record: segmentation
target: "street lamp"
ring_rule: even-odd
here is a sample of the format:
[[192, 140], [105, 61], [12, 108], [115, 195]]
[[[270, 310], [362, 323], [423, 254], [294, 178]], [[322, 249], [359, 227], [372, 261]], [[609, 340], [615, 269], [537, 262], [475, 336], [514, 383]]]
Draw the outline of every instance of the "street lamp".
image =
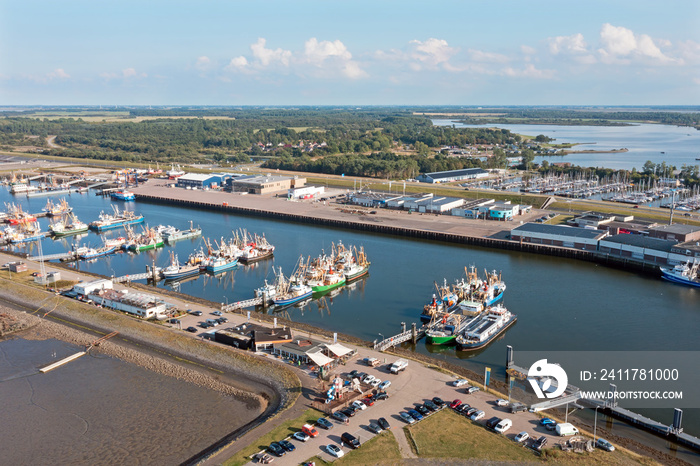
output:
[[593, 440], [595, 445], [596, 440], [597, 422], [597, 412], [600, 406], [596, 406], [595, 409], [594, 428], [594, 438]]
[[379, 333], [377, 334], [382, 337], [382, 340], [380, 341], [384, 341], [384, 337], [383, 334]]

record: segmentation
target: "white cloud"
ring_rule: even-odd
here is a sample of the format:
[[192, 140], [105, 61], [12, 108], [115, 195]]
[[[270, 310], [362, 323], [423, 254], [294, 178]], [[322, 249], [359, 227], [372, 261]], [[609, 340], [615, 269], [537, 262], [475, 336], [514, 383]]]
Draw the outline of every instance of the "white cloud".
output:
[[247, 59], [243, 56], [239, 56], [232, 59], [229, 64], [225, 68], [226, 70], [233, 71], [242, 71], [247, 68], [249, 64]]
[[582, 34], [578, 33], [570, 36], [559, 36], [548, 39], [549, 48], [551, 55], [556, 55], [568, 53], [569, 54], [573, 54], [588, 53], [588, 47]]
[[145, 73], [140, 73], [134, 68], [130, 67], [122, 70], [121, 73], [111, 72], [104, 72], [98, 75], [106, 80], [122, 79], [126, 80], [147, 78], [145, 77], [149, 76]]
[[537, 79], [550, 79], [554, 77], [555, 72], [552, 70], [537, 69], [533, 64], [526, 64], [524, 69], [517, 69], [510, 67], [508, 67], [502, 70], [502, 74], [506, 76], [513, 77], [521, 77]]
[[[631, 63], [633, 59], [645, 59], [660, 63], [669, 63], [673, 62], [680, 63], [679, 61], [665, 55], [651, 37], [645, 34], [639, 35], [635, 34], [632, 30], [619, 26], [614, 26], [606, 22], [602, 27], [600, 33], [600, 38], [602, 47], [598, 50], [602, 60], [606, 63], [619, 63], [624, 64]], [[667, 41], [659, 41], [667, 46], [671, 44]]]
[[456, 54], [458, 50], [448, 45], [447, 41], [442, 39], [430, 38], [424, 42], [417, 40], [413, 40], [408, 43], [414, 48], [410, 56], [419, 63], [413, 63], [412, 68], [417, 70], [421, 69], [424, 65], [430, 68], [434, 68], [441, 65], [447, 69], [452, 68], [449, 62], [450, 58]]
[[206, 56], [201, 56], [197, 58], [195, 65], [196, 68], [202, 71], [204, 71], [210, 68], [211, 64], [212, 64], [210, 58]]
[[266, 43], [266, 39], [259, 37], [258, 41], [250, 46], [254, 57], [258, 60], [263, 67], [266, 67], [272, 63], [278, 62], [285, 66], [289, 66], [290, 61], [292, 57], [292, 52], [288, 50], [284, 50], [280, 48], [274, 49], [265, 48]]
[[533, 47], [526, 45], [521, 45], [521, 47], [520, 48], [522, 53], [526, 55], [533, 55], [535, 54], [537, 50]]
[[58, 68], [53, 71], [47, 74], [47, 78], [50, 80], [53, 79], [66, 79], [70, 78], [70, 75], [63, 70], [65, 69], [59, 68]]
[[505, 63], [509, 61], [508, 57], [504, 55], [496, 53], [486, 52], [483, 51], [470, 49], [468, 53], [472, 61], [478, 62], [497, 63]]
[[351, 79], [357, 79], [369, 76], [360, 66], [356, 61], [352, 60], [352, 55], [344, 44], [340, 40], [319, 42], [316, 38], [311, 38], [304, 43], [304, 53], [305, 61], [319, 69], [323, 69], [327, 72], [333, 73], [334, 68], [338, 70], [345, 76]]
[[700, 43], [690, 40], [685, 41], [677, 43], [677, 49], [682, 61], [687, 63], [695, 65], [700, 64]]

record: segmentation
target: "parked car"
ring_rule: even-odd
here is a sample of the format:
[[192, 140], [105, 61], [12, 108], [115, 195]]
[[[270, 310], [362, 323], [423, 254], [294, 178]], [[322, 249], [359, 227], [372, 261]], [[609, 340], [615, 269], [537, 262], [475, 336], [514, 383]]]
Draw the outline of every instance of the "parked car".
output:
[[200, 327], [204, 329], [206, 329], [210, 327], [211, 326], [210, 324], [206, 322], [203, 322], [199, 324]]
[[544, 436], [542, 436], [537, 439], [533, 445], [534, 450], [540, 451], [547, 443], [547, 438]]
[[389, 395], [386, 393], [379, 393], [372, 396], [372, 398], [376, 401], [380, 401], [385, 400], [389, 398]]
[[333, 428], [333, 424], [325, 418], [321, 417], [323, 418], [319, 418], [316, 422], [317, 425], [326, 430], [329, 430]]
[[174, 319], [170, 319], [170, 323], [175, 324], [181, 324], [181, 321], [178, 319], [172, 318]]
[[365, 406], [370, 407], [368, 406], [373, 406], [374, 402], [374, 400], [372, 397], [368, 397], [361, 400], [361, 401]]
[[219, 322], [219, 324], [227, 323], [228, 321], [229, 320], [225, 317], [221, 317], [215, 320], [218, 322]]
[[494, 416], [495, 417], [493, 417], [486, 421], [486, 426], [489, 428], [493, 429], [502, 419]]
[[399, 415], [403, 420], [409, 424], [416, 422], [415, 418], [410, 415], [409, 413], [405, 412], [400, 412]]
[[615, 448], [611, 443], [604, 439], [600, 438], [596, 440], [596, 442], [595, 446], [604, 450], [611, 452], [615, 450]]
[[440, 409], [437, 404], [429, 400], [424, 403], [424, 406], [428, 409], [433, 412], [437, 411]]
[[326, 445], [325, 450], [332, 456], [339, 458], [345, 455], [344, 454], [344, 453], [340, 447], [334, 444], [330, 444]]
[[381, 390], [385, 390], [391, 385], [391, 381], [387, 380], [385, 380], [379, 384], [377, 388]]
[[276, 442], [272, 442], [268, 447], [268, 451], [269, 451], [273, 454], [278, 457], [280, 457], [284, 456], [286, 452], [282, 446], [278, 443]]
[[375, 423], [371, 423], [368, 427], [369, 430], [374, 433], [377, 434], [381, 433], [383, 429], [382, 429], [380, 425]]
[[376, 388], [377, 387], [382, 383], [381, 379], [376, 378], [370, 382], [370, 385]]
[[295, 450], [295, 446], [290, 442], [286, 440], [279, 440], [281, 441], [277, 442], [283, 448], [287, 451], [290, 452]]
[[349, 379], [356, 378], [360, 372], [357, 370], [353, 370], [349, 373], [348, 377]]
[[558, 428], [557, 427], [558, 424], [553, 423], [551, 424], [545, 424], [545, 429], [549, 431], [554, 431]]
[[341, 408], [340, 412], [349, 418], [350, 417], [354, 417], [354, 416], [356, 413], [357, 412], [353, 409], [349, 407], [346, 407], [342, 409]]
[[198, 331], [196, 327], [191, 326], [187, 328], [186, 331], [193, 333], [196, 333]]
[[360, 447], [360, 443], [358, 439], [354, 436], [351, 434], [347, 432], [346, 432], [341, 435], [341, 441], [345, 443], [353, 449], [356, 449]]
[[432, 402], [439, 408], [443, 408], [446, 404], [441, 398], [436, 396], [432, 398]]
[[509, 402], [506, 400], [501, 398], [501, 399], [496, 400], [495, 404], [500, 407], [504, 407], [508, 406]]
[[189, 311], [186, 311], [192, 315], [197, 316], [202, 316], [203, 314], [203, 312], [198, 310], [198, 311], [187, 310]]
[[529, 439], [529, 435], [527, 432], [523, 431], [519, 433], [514, 437], [514, 441], [520, 443], [524, 442]]
[[468, 380], [464, 379], [459, 379], [454, 381], [453, 380], [452, 385], [455, 387], [461, 387], [468, 384], [469, 383]]
[[556, 421], [553, 420], [549, 418], [542, 418], [540, 421], [540, 425], [543, 425], [552, 424], [556, 425]]
[[512, 426], [512, 420], [505, 418], [500, 421], [494, 428], [495, 431], [502, 434], [509, 430]]
[[366, 375], [362, 382], [367, 384], [371, 384], [372, 381], [375, 380], [375, 376], [370, 374], [368, 375]]
[[468, 394], [472, 394], [477, 392], [481, 390], [479, 388], [474, 386], [471, 386], [467, 388], [466, 387], [465, 392]]
[[423, 405], [419, 404], [415, 406], [415, 410], [419, 412], [420, 414], [424, 416], [428, 416], [430, 414], [430, 410], [426, 407]]
[[301, 431], [296, 431], [291, 437], [299, 441], [304, 442], [308, 441], [311, 437], [305, 433]]
[[221, 311], [213, 311], [212, 314], [216, 316], [221, 316], [223, 315]]
[[350, 405], [354, 408], [356, 408], [360, 410], [364, 410], [368, 407], [361, 401], [357, 400], [358, 401], [355, 401]]
[[451, 403], [450, 404], [450, 408], [455, 409], [457, 409], [462, 403], [460, 399], [456, 399]]
[[522, 403], [515, 403], [511, 404], [510, 409], [511, 413], [515, 413], [524, 412], [528, 409], [526, 405]]
[[258, 463], [263, 464], [270, 464], [274, 459], [274, 458], [266, 453], [262, 452], [258, 453], [254, 456], [254, 459], [256, 459]]
[[341, 422], [345, 422], [348, 421], [348, 416], [340, 411], [337, 411], [333, 413], [330, 416], [337, 420]]
[[470, 415], [470, 419], [473, 421], [477, 421], [485, 417], [485, 412], [481, 410], [478, 410], [476, 411]]
[[382, 429], [386, 430], [390, 429], [390, 425], [388, 421], [384, 418], [382, 417], [378, 419], [378, 423], [382, 428]]
[[304, 424], [302, 427], [302, 432], [310, 437], [314, 438], [318, 436], [319, 434], [318, 432], [312, 425], [308, 424]]
[[421, 413], [414, 409], [411, 409], [407, 411], [409, 415], [415, 419], [417, 421], [419, 421], [423, 419], [423, 415]]

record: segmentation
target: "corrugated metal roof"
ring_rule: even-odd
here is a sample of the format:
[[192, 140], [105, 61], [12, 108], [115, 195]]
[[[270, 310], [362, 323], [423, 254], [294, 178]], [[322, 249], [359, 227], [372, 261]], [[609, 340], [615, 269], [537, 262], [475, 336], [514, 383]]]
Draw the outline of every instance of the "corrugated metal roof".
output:
[[679, 224], [674, 224], [670, 225], [661, 225], [649, 228], [650, 231], [660, 231], [668, 233], [685, 234], [684, 235], [700, 231], [700, 227], [691, 225]]
[[480, 168], [471, 168], [469, 169], [464, 169], [447, 171], [428, 173], [424, 174], [424, 176], [436, 179], [448, 178], [452, 177], [472, 175], [480, 174], [489, 172]]
[[603, 231], [560, 225], [554, 225], [535, 223], [526, 223], [512, 230], [512, 233], [523, 232], [541, 233], [554, 235], [595, 239], [607, 233]]
[[601, 245], [605, 242], [641, 247], [643, 248], [668, 252], [676, 245], [675, 241], [666, 240], [657, 238], [649, 237], [644, 235], [630, 234], [619, 234], [617, 235], [611, 236], [601, 240]]

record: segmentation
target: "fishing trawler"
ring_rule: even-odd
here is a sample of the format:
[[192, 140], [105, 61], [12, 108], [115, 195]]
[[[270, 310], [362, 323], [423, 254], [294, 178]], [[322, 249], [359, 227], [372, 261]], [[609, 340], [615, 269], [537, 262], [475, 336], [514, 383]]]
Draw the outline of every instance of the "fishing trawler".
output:
[[700, 287], [700, 272], [699, 274], [700, 261], [694, 260], [692, 264], [689, 261], [683, 264], [677, 265], [672, 269], [661, 267], [662, 277], [664, 279], [672, 282], [695, 287]]
[[11, 225], [20, 225], [29, 223], [37, 221], [36, 217], [23, 211], [22, 206], [12, 203], [6, 203], [7, 213], [5, 221]]
[[110, 194], [110, 197], [115, 200], [128, 201], [134, 201], [135, 199], [135, 195], [133, 192], [125, 190], [120, 190]]
[[40, 229], [37, 224], [29, 223], [31, 224], [26, 224], [15, 227], [6, 227], [4, 236], [11, 243], [16, 244], [35, 241], [43, 239], [45, 235]]
[[161, 273], [165, 280], [175, 280], [197, 275], [200, 273], [199, 265], [187, 264], [180, 264], [177, 255], [171, 252], [170, 255], [171, 260], [170, 265], [162, 270]]
[[219, 256], [221, 257], [211, 257], [204, 261], [204, 267], [207, 272], [215, 274], [223, 272], [232, 269], [237, 266], [238, 262], [238, 258], [229, 258]]
[[467, 329], [456, 338], [457, 350], [464, 351], [469, 351], [481, 348], [493, 341], [509, 327], [516, 322], [517, 316], [506, 309], [501, 302], [497, 305], [490, 308], [470, 325]]
[[199, 237], [202, 235], [202, 230], [200, 227], [194, 228], [191, 220], [190, 223], [190, 229], [186, 230], [180, 230], [172, 226], [168, 226], [164, 228], [161, 234], [166, 242], [171, 243], [181, 240]]
[[429, 323], [435, 316], [451, 312], [458, 303], [459, 301], [459, 297], [447, 284], [446, 278], [442, 287], [439, 287], [435, 281], [435, 287], [438, 294], [433, 294], [432, 300], [424, 306], [423, 310], [420, 316], [422, 323]]
[[276, 290], [273, 300], [273, 304], [277, 306], [284, 306], [293, 304], [311, 297], [313, 293], [312, 289], [309, 285], [305, 284], [301, 278], [301, 268], [287, 280], [282, 272], [281, 266], [277, 275]]
[[260, 236], [253, 233], [251, 241], [244, 241], [244, 245], [241, 247], [242, 251], [240, 257], [240, 261], [246, 264], [248, 264], [272, 257], [274, 252], [275, 247], [268, 242], [264, 235]]
[[138, 215], [131, 211], [124, 211], [120, 212], [118, 208], [112, 205], [113, 210], [113, 214], [108, 214], [101, 212], [99, 216], [99, 219], [94, 221], [89, 224], [89, 229], [99, 231], [97, 232], [123, 227], [121, 226], [137, 224], [145, 221], [143, 215]]
[[50, 217], [56, 216], [60, 216], [72, 212], [73, 208], [69, 205], [65, 199], [61, 199], [58, 204], [49, 199], [46, 205], [42, 210]]
[[367, 275], [371, 264], [368, 260], [362, 247], [358, 251], [355, 247], [346, 248], [339, 242], [335, 263], [336, 268], [344, 274], [347, 283]]
[[49, 225], [48, 229], [53, 236], [60, 237], [82, 233], [88, 231], [88, 225], [80, 221], [74, 214], [70, 214], [68, 218], [64, 220], [60, 220]]
[[89, 260], [93, 259], [114, 253], [117, 249], [114, 247], [107, 246], [103, 246], [99, 248], [88, 248], [78, 256], [84, 260]]
[[154, 229], [146, 227], [142, 233], [138, 235], [133, 235], [133, 232], [128, 228], [127, 233], [128, 241], [121, 247], [126, 247], [126, 249], [137, 252], [153, 249], [164, 246], [164, 240]]

